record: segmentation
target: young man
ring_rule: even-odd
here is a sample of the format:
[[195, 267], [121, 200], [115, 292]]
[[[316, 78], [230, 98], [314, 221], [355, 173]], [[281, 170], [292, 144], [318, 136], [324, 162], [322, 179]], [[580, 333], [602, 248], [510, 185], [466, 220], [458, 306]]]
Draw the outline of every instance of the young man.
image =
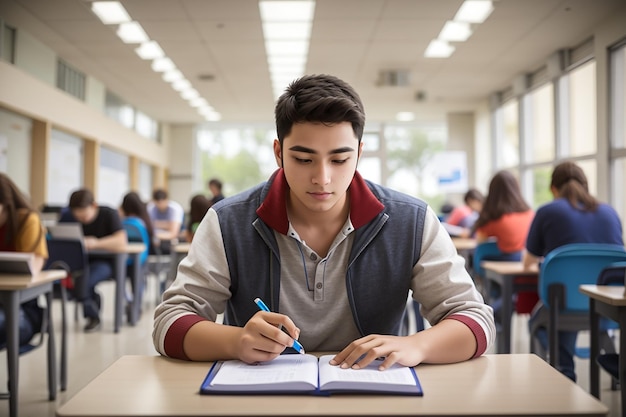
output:
[[[81, 222], [83, 230], [85, 247], [88, 251], [96, 249], [115, 250], [127, 244], [127, 235], [122, 226], [118, 211], [108, 207], [100, 206], [96, 203], [92, 191], [83, 188], [72, 193], [69, 202], [69, 211], [60, 218], [59, 222]], [[76, 289], [78, 300], [83, 302], [83, 312], [87, 322], [84, 328], [84, 332], [92, 332], [100, 329], [101, 325], [100, 317], [101, 299], [95, 288], [98, 283], [113, 276], [113, 266], [110, 262], [105, 260], [94, 259], [89, 261], [89, 282], [80, 282]]]
[[210, 191], [212, 195], [212, 197], [210, 200], [212, 205], [223, 199], [224, 199], [224, 194], [223, 196], [222, 189], [223, 185], [221, 181], [217, 178], [213, 178], [208, 182], [208, 186]]
[[[448, 235], [433, 212], [423, 201], [365, 181], [355, 169], [362, 152], [361, 140], [365, 119], [362, 102], [351, 86], [333, 76], [306, 76], [292, 83], [278, 101], [275, 111], [278, 139], [274, 141], [274, 154], [279, 168], [265, 184], [219, 202], [209, 210], [198, 229], [187, 257], [181, 262], [175, 282], [164, 294], [162, 303], [156, 308], [153, 337], [156, 349], [165, 356], [193, 360], [239, 359], [249, 363], [274, 359], [297, 339], [308, 351], [339, 351], [332, 362], [342, 367], [358, 368], [381, 356], [385, 358], [381, 370], [397, 363], [411, 367], [423, 362], [442, 363], [463, 361], [484, 353], [496, 339], [493, 313], [476, 289]], [[421, 305], [423, 315], [433, 327], [409, 336], [396, 336], [410, 290]], [[258, 311], [254, 298], [259, 297], [268, 303], [271, 312]], [[216, 316], [224, 311], [227, 325], [215, 324]]]
[[162, 189], [156, 189], [153, 193], [153, 201], [149, 203], [147, 207], [149, 216], [155, 231], [155, 236], [162, 241], [169, 241], [177, 239], [180, 233], [184, 218], [184, 211], [181, 205], [175, 201], [169, 199], [166, 191]]

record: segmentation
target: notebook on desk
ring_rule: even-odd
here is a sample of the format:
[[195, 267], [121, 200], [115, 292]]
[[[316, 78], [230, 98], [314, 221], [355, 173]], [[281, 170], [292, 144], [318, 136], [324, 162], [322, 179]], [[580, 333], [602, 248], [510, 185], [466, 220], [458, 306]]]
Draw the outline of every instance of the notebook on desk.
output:
[[48, 231], [53, 238], [75, 239], [82, 240], [84, 236], [82, 226], [80, 223], [57, 223], [59, 224], [49, 226]]
[[2, 251], [0, 254], [0, 275], [5, 274], [21, 274], [32, 275], [34, 258], [35, 257], [34, 253], [14, 252], [8, 252]]

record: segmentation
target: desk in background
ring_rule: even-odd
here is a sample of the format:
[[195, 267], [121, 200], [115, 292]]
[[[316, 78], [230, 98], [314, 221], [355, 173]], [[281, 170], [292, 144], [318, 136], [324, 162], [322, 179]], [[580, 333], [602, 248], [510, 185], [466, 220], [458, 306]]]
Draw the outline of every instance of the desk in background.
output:
[[67, 273], [62, 270], [45, 270], [30, 279], [30, 276], [22, 275], [4, 274], [0, 275], [0, 302], [5, 312], [7, 339], [7, 356], [9, 403], [10, 417], [18, 416], [19, 358], [19, 307], [21, 303], [34, 299], [40, 295], [45, 294], [48, 307], [47, 311], [48, 317], [48, 363], [52, 370], [48, 375], [49, 391], [49, 396], [51, 400], [55, 399], [57, 390], [56, 371], [56, 354], [53, 321], [50, 316], [51, 312], [53, 285], [55, 281], [66, 277]]
[[520, 416], [559, 415], [576, 416], [606, 416], [608, 408], [537, 356], [529, 354], [511, 355], [486, 355], [470, 361], [446, 365], [419, 365], [416, 370], [424, 391], [424, 396], [346, 395], [342, 394], [326, 397], [303, 395], [199, 395], [199, 388], [210, 367], [210, 363], [180, 361], [158, 356], [123, 356], [56, 411], [58, 417], [98, 416], [102, 417], [137, 416], [247, 416], [262, 415], [267, 416], [306, 415], [361, 416], [365, 415], [388, 416], [451, 416], [515, 415]]
[[621, 353], [619, 361], [619, 382], [621, 393], [621, 415], [626, 417], [626, 363], [624, 355], [626, 352], [626, 298], [624, 286], [616, 286], [580, 285], [580, 292], [590, 297], [590, 393], [600, 399], [599, 381], [600, 373], [599, 365], [595, 359], [600, 354], [599, 335], [600, 331], [599, 320], [601, 315], [616, 321], [620, 325], [619, 350]]
[[[107, 250], [92, 250], [88, 251], [89, 258], [110, 259], [114, 264], [114, 279], [116, 283], [115, 298], [114, 332], [118, 333], [121, 326], [123, 314], [125, 298], [126, 265], [127, 255], [133, 256], [133, 270], [131, 278], [133, 281], [133, 288], [140, 289], [139, 282], [142, 278], [140, 260], [141, 254], [145, 249], [144, 243], [129, 243], [115, 251]], [[134, 293], [131, 308], [131, 325], [135, 325], [139, 315], [141, 297]]]
[[[511, 322], [513, 311], [512, 295], [517, 292], [522, 291], [536, 291], [539, 271], [537, 267], [529, 270], [525, 270], [522, 262], [498, 261], [482, 261], [481, 266], [485, 272], [486, 277], [485, 288], [485, 294], [489, 297], [491, 282], [497, 283], [501, 289], [501, 297], [502, 301], [501, 310], [501, 335], [496, 339], [498, 353], [510, 353], [511, 349]], [[529, 278], [522, 281], [514, 279], [517, 277], [524, 277]]]

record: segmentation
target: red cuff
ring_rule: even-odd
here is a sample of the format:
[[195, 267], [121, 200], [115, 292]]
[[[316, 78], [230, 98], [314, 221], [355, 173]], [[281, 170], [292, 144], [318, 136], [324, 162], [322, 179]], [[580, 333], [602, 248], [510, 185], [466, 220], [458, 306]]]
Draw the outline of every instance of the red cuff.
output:
[[192, 326], [201, 321], [205, 321], [207, 320], [195, 314], [190, 314], [178, 318], [169, 328], [164, 340], [164, 349], [167, 356], [173, 358], [187, 360], [189, 359], [184, 351], [183, 343], [185, 335]]
[[470, 328], [475, 337], [477, 344], [476, 351], [473, 357], [474, 358], [481, 356], [486, 351], [487, 347], [487, 341], [486, 336], [482, 327], [474, 320], [464, 315], [459, 314], [455, 314], [448, 317], [445, 319], [453, 319], [463, 323]]

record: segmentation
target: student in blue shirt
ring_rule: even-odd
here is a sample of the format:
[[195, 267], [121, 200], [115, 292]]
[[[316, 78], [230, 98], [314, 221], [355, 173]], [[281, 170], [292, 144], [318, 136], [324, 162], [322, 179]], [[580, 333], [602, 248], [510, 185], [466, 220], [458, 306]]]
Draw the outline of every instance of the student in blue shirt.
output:
[[[556, 166], [553, 170], [550, 189], [555, 199], [537, 210], [529, 231], [526, 244], [526, 252], [523, 260], [525, 268], [537, 263], [552, 250], [567, 244], [580, 243], [599, 243], [623, 245], [621, 221], [617, 213], [610, 205], [600, 202], [589, 193], [587, 179], [582, 169], [572, 161], [565, 161]], [[574, 369], [574, 356], [577, 332], [559, 332], [559, 371], [576, 382], [576, 375]], [[545, 307], [541, 305], [535, 307], [530, 319], [531, 324]], [[539, 333], [539, 338], [545, 350], [547, 348], [547, 334], [544, 330]]]

